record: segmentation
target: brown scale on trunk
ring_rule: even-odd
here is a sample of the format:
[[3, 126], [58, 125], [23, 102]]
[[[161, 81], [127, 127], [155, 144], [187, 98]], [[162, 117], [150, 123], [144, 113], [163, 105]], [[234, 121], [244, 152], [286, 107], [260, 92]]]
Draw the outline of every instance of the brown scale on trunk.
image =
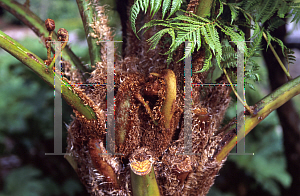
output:
[[[146, 149], [147, 155], [151, 155], [151, 162], [155, 172], [156, 179], [162, 195], [206, 195], [225, 159], [220, 163], [215, 160], [216, 154], [232, 135], [224, 136], [222, 132], [216, 132], [219, 128], [226, 110], [230, 102], [230, 86], [213, 86], [205, 87], [198, 85], [192, 86], [192, 152], [197, 155], [181, 155], [185, 152], [184, 139], [184, 121], [183, 117], [184, 103], [184, 62], [179, 60], [184, 54], [184, 43], [174, 53], [174, 60], [168, 68], [174, 72], [176, 80], [176, 98], [171, 107], [172, 116], [168, 128], [165, 124], [166, 121], [162, 111], [167, 97], [168, 86], [163, 78], [150, 75], [150, 73], [161, 73], [167, 69], [166, 56], [160, 54], [167, 51], [168, 45], [164, 47], [158, 47], [154, 50], [148, 52], [149, 46], [146, 40], [160, 29], [154, 29], [147, 32], [138, 40], [135, 36], [127, 20], [126, 29], [126, 44], [122, 59], [115, 62], [115, 124], [116, 152], [124, 155], [104, 155], [106, 147], [106, 131], [105, 127], [106, 115], [106, 87], [101, 85], [92, 87], [87, 90], [77, 89], [78, 93], [85, 98], [87, 104], [92, 106], [98, 117], [97, 121], [88, 121], [76, 111], [76, 117], [69, 127], [67, 152], [71, 154], [78, 166], [77, 172], [85, 186], [92, 195], [132, 195], [130, 176], [130, 162], [146, 161], [137, 157], [144, 155], [140, 149]], [[106, 58], [92, 73], [89, 82], [106, 84]], [[205, 52], [202, 48], [192, 55], [192, 72], [202, 70]], [[192, 83], [202, 84], [206, 82], [208, 72], [192, 74]], [[137, 29], [146, 22], [150, 21], [151, 17], [140, 14], [137, 20]], [[188, 10], [194, 12], [199, 1], [189, 1]], [[227, 82], [224, 76], [220, 76], [219, 83]]]

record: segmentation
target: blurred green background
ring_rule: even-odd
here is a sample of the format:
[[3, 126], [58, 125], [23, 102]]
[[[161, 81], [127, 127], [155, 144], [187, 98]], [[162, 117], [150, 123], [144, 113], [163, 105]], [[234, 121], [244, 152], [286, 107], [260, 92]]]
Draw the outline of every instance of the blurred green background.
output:
[[[88, 195], [71, 166], [62, 156], [45, 156], [45, 153], [53, 153], [53, 134], [54, 116], [53, 107], [54, 103], [53, 96], [53, 89], [48, 86], [29, 69], [5, 51], [0, 48], [0, 196], [37, 196], [58, 195], [65, 196]], [[275, 112], [273, 112], [246, 137], [246, 152], [254, 153], [254, 156], [229, 156], [229, 157], [209, 194], [210, 196], [219, 195], [229, 196], [240, 195], [248, 195], [244, 191], [258, 190], [265, 195], [280, 195], [280, 187], [288, 188], [292, 180], [286, 169], [286, 163], [283, 151], [282, 136], [282, 130]], [[68, 0], [60, 1], [30, 0], [30, 9], [44, 20], [48, 18], [54, 19], [56, 23], [56, 30], [62, 27], [68, 30], [70, 34], [70, 47], [81, 59], [85, 63], [89, 63], [87, 46], [80, 16], [77, 7], [76, 1]], [[41, 58], [46, 60], [46, 50], [40, 40], [27, 27], [22, 24], [11, 14], [0, 8], [0, 29], [17, 40], [26, 47]], [[256, 90], [246, 88], [246, 98], [249, 105], [254, 104], [270, 92], [267, 72], [262, 58], [256, 58], [261, 66], [259, 71], [261, 80], [258, 84], [254, 84]], [[115, 40], [121, 40], [121, 31], [119, 15], [116, 10], [116, 1], [102, 1], [109, 4], [109, 19], [116, 32]], [[66, 125], [71, 122], [72, 109], [63, 101], [63, 150], [66, 146]], [[226, 115], [225, 121], [230, 119], [236, 115], [235, 101], [233, 101]], [[230, 178], [239, 179], [240, 183], [232, 182]], [[300, 111], [300, 104], [296, 104], [298, 112]], [[300, 103], [297, 96], [294, 100]], [[19, 2], [24, 4], [25, 0]]]

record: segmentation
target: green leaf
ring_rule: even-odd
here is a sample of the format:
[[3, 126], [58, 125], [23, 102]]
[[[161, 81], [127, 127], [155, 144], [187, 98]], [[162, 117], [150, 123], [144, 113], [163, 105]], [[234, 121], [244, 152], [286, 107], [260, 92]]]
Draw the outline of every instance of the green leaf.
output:
[[[161, 7], [162, 1], [163, 0], [155, 0], [154, 6], [153, 9], [152, 18], [156, 12], [157, 13], [160, 7]], [[151, 9], [152, 11], [152, 6]]]
[[130, 15], [131, 27], [133, 31], [136, 35], [138, 37], [136, 33], [135, 21], [136, 21], [138, 13], [139, 15], [140, 9], [139, 0], [136, 0], [132, 7], [131, 7], [130, 11]]
[[171, 4], [171, 0], [164, 0], [162, 8], [162, 20], [169, 9]]
[[[143, 10], [145, 14], [146, 14], [149, 4], [149, 0], [144, 0], [140, 3], [144, 6], [141, 6], [142, 12]], [[140, 1], [141, 1], [142, 0], [140, 0]]]
[[288, 13], [290, 9], [288, 3], [286, 1], [282, 1], [280, 4], [280, 8], [277, 13], [277, 14], [280, 18], [284, 18], [287, 13]]
[[293, 8], [292, 13], [293, 17], [291, 21], [292, 22], [294, 22], [298, 24], [298, 23], [300, 20], [300, 2], [298, 3], [293, 3], [292, 1], [291, 6]]
[[182, 2], [182, 0], [173, 0], [172, 3], [170, 14], [168, 18], [172, 15], [177, 11], [180, 9]]
[[208, 70], [208, 69], [212, 67], [212, 61], [211, 63], [212, 59], [212, 54], [210, 49], [208, 49], [210, 48], [206, 46], [205, 49], [205, 57], [204, 64], [201, 70], [200, 71], [192, 72], [195, 73], [200, 73]]
[[[151, 45], [149, 49], [149, 50], [154, 49], [155, 49], [155, 48], [159, 42], [162, 36], [167, 33], [171, 36], [172, 40], [172, 45], [175, 41], [175, 34], [173, 29], [171, 28], [167, 28], [165, 29], [164, 29], [158, 32], [153, 36], [147, 40], [147, 41], [151, 43]], [[173, 45], [169, 46], [172, 47], [172, 46]]]
[[[150, 0], [150, 15], [151, 15], [155, 6], [155, 1], [157, 0]], [[153, 14], [154, 16], [154, 13]]]
[[216, 18], [217, 20], [218, 18], [223, 12], [223, 4], [221, 0], [219, 0], [219, 3], [220, 7], [219, 12]]
[[238, 14], [238, 12], [236, 8], [230, 3], [226, 4], [228, 5], [231, 11], [231, 25], [236, 18], [237, 18]]
[[259, 9], [257, 9], [258, 13], [255, 15], [256, 19], [256, 21], [261, 21], [259, 22], [263, 23], [269, 19], [271, 18], [271, 17], [278, 8], [279, 0], [264, 0], [262, 4], [261, 3]]

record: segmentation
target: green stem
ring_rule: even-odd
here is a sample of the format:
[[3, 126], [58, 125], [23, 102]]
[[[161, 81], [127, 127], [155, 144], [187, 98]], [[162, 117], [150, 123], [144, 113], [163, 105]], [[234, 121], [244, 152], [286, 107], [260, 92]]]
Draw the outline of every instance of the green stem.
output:
[[[217, 161], [221, 162], [228, 154], [232, 150], [236, 144], [238, 142], [252, 130], [255, 126], [269, 115], [273, 111], [284, 104], [289, 100], [300, 93], [300, 75], [298, 77], [290, 81], [283, 85], [267, 96], [258, 102], [254, 107], [254, 115], [245, 115], [245, 125], [242, 125], [242, 127], [238, 127], [239, 131], [237, 137], [234, 138], [227, 143], [216, 157]], [[240, 114], [239, 117], [243, 117], [243, 114]]]
[[[273, 47], [271, 43], [269, 43], [269, 46], [275, 57], [281, 67], [287, 76], [290, 81], [292, 78], [290, 74], [285, 67], [280, 58]], [[267, 43], [268, 41], [268, 40], [266, 35], [263, 31], [263, 35], [266, 41]]]
[[233, 91], [237, 98], [244, 106], [252, 115], [253, 113], [253, 112], [246, 102], [244, 102], [238, 94], [233, 86], [233, 85], [229, 77], [225, 68], [223, 68], [223, 70], [227, 79], [229, 82]]
[[93, 2], [84, 0], [76, 0], [78, 7], [82, 20], [85, 31], [86, 38], [88, 43], [89, 52], [91, 63], [91, 65], [96, 65], [97, 62], [101, 62], [101, 46], [100, 44], [96, 42], [99, 41], [91, 36], [91, 35], [95, 33], [91, 27], [90, 28], [90, 24], [94, 24], [95, 20], [97, 21], [98, 18], [95, 9], [95, 5], [94, 7]]
[[131, 172], [131, 180], [133, 196], [160, 196], [159, 189], [156, 180], [154, 170], [152, 165], [151, 173], [150, 171], [148, 174], [142, 176], [140, 175], [135, 174], [132, 170]]
[[196, 15], [200, 16], [201, 17], [206, 18], [210, 17], [210, 14], [213, 0], [200, 0], [198, 5], [196, 9]]
[[[8, 52], [24, 64], [31, 69], [39, 76], [48, 84], [52, 87], [54, 87], [54, 72], [48, 69], [46, 65], [44, 64], [43, 60], [10, 37], [1, 31], [0, 32], [0, 47]], [[63, 97], [67, 102], [69, 104], [75, 109], [83, 115], [89, 120], [96, 119], [96, 115], [92, 108], [88, 105], [84, 103], [82, 99], [76, 94], [71, 86], [66, 80], [62, 79], [62, 83], [61, 88]]]
[[[48, 32], [43, 21], [36, 15], [32, 12], [25, 6], [15, 1], [7, 0], [1, 0], [0, 3], [0, 7], [2, 7], [8, 11], [21, 21], [31, 29], [33, 30], [38, 37], [46, 38], [48, 34]], [[74, 66], [82, 72], [84, 73], [89, 71], [82, 65], [82, 64], [80, 60], [72, 51], [67, 45], [63, 51], [63, 58], [68, 61]], [[55, 32], [53, 34], [53, 38], [57, 40], [57, 36]], [[84, 75], [85, 79], [89, 77]]]

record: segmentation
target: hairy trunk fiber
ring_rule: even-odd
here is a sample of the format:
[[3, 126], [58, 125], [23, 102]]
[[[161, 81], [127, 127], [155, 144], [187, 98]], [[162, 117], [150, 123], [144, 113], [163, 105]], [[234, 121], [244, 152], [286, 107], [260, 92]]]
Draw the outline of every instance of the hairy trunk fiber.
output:
[[[76, 163], [76, 171], [89, 192], [93, 195], [133, 195], [132, 184], [130, 173], [136, 164], [149, 163], [153, 167], [160, 195], [206, 195], [221, 167], [225, 159], [221, 163], [216, 161], [215, 157], [227, 140], [223, 133], [218, 133], [225, 112], [230, 102], [230, 87], [223, 85], [205, 85], [207, 73], [192, 74], [192, 82], [196, 84], [192, 88], [192, 150], [192, 154], [185, 154], [184, 137], [184, 118], [183, 114], [184, 106], [184, 63], [178, 60], [184, 56], [184, 46], [180, 47], [175, 53], [173, 62], [167, 67], [166, 56], [162, 54], [170, 47], [162, 42], [156, 49], [148, 51], [149, 47], [147, 40], [160, 29], [155, 28], [140, 36], [139, 41], [131, 29], [128, 21], [122, 21], [123, 36], [125, 40], [123, 48], [123, 58], [115, 61], [115, 90], [116, 106], [115, 110], [116, 148], [116, 153], [123, 153], [123, 155], [105, 155], [107, 146], [106, 139], [106, 87], [101, 85], [85, 87], [79, 90], [97, 114], [98, 120], [92, 121], [86, 120], [84, 116], [76, 113], [76, 117], [69, 127], [68, 146], [67, 152], [71, 153], [72, 157]], [[98, 64], [89, 81], [93, 83], [106, 83], [106, 70], [107, 64], [104, 52], [106, 48], [104, 44], [102, 54], [102, 62]], [[192, 70], [197, 71], [202, 68], [204, 59], [204, 51], [202, 49], [192, 56]], [[138, 27], [150, 20], [150, 16], [144, 16], [140, 15], [137, 21]], [[219, 84], [228, 83], [224, 75], [217, 80]], [[176, 100], [171, 99], [170, 94], [176, 95]], [[110, 29], [102, 28], [107, 30], [106, 34], [111, 34]], [[120, 12], [124, 15], [124, 9], [119, 8]]]

